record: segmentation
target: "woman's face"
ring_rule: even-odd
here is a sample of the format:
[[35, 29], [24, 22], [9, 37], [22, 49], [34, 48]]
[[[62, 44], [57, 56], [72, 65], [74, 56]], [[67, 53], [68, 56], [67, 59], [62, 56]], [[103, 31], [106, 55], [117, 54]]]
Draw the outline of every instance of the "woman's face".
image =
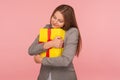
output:
[[61, 15], [60, 11], [56, 11], [52, 17], [50, 22], [51, 22], [52, 27], [55, 28], [59, 28], [63, 27], [65, 22], [64, 23], [64, 18], [62, 14]]

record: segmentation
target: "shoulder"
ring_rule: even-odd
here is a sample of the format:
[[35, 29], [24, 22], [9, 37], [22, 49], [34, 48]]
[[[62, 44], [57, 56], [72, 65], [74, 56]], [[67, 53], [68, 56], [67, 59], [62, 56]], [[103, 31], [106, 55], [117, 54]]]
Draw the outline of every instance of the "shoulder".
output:
[[77, 28], [71, 28], [65, 32], [67, 33], [65, 34], [78, 34], [79, 32]]
[[50, 28], [53, 27], [49, 24], [47, 24], [43, 27], [46, 28]]
[[66, 31], [65, 43], [77, 43], [79, 38], [79, 32], [77, 28], [70, 28], [70, 29]]
[[68, 39], [72, 40], [71, 39], [73, 40], [78, 38], [79, 36], [79, 32], [77, 28], [70, 28], [70, 29], [66, 31], [66, 39], [70, 38]]

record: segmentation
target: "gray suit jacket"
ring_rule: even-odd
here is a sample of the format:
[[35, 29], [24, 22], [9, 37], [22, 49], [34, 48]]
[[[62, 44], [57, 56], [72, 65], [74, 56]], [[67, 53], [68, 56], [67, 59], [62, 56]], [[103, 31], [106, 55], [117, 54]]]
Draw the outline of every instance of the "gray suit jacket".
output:
[[[66, 32], [64, 42], [64, 49], [61, 57], [51, 58], [43, 58], [41, 67], [40, 74], [38, 76], [38, 80], [47, 80], [50, 72], [51, 72], [51, 76], [52, 80], [77, 80], [76, 75], [73, 64], [72, 62], [76, 52], [78, 41], [78, 34], [79, 36], [77, 28], [71, 28], [67, 31]], [[28, 50], [28, 53], [31, 55], [35, 55], [40, 53], [46, 51], [43, 47], [44, 43], [38, 43], [38, 38], [40, 35], [38, 36], [37, 37], [31, 45]], [[51, 26], [49, 25], [45, 26], [48, 28], [51, 28]]]

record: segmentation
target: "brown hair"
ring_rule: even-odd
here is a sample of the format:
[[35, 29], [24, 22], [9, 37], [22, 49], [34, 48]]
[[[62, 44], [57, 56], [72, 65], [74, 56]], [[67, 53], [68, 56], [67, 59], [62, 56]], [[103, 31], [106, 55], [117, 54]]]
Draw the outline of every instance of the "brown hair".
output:
[[[74, 10], [71, 6], [67, 5], [61, 5], [57, 7], [53, 12], [51, 16], [52, 19], [52, 17], [56, 11], [60, 11], [64, 18], [65, 22], [65, 25], [61, 28], [67, 31], [69, 29], [73, 27], [77, 28], [79, 32], [79, 38], [77, 48], [76, 55], [79, 56], [79, 53], [82, 45], [82, 41], [80, 33], [76, 20]], [[50, 20], [51, 20], [51, 19], [50, 18]]]

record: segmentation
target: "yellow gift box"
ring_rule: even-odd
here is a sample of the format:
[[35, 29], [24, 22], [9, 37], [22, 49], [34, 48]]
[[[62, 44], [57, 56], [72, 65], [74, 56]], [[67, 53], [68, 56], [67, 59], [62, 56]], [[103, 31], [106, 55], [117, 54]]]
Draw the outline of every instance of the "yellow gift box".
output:
[[[59, 28], [54, 28], [50, 29], [46, 28], [41, 28], [39, 34], [40, 34], [39, 38], [39, 42], [42, 43], [42, 42], [46, 42], [50, 41], [54, 39], [58, 36], [60, 36], [64, 41], [65, 31], [63, 29]], [[55, 47], [48, 49], [47, 51], [40, 54], [41, 57], [57, 57], [61, 56], [63, 49], [64, 48], [53, 48]]]

